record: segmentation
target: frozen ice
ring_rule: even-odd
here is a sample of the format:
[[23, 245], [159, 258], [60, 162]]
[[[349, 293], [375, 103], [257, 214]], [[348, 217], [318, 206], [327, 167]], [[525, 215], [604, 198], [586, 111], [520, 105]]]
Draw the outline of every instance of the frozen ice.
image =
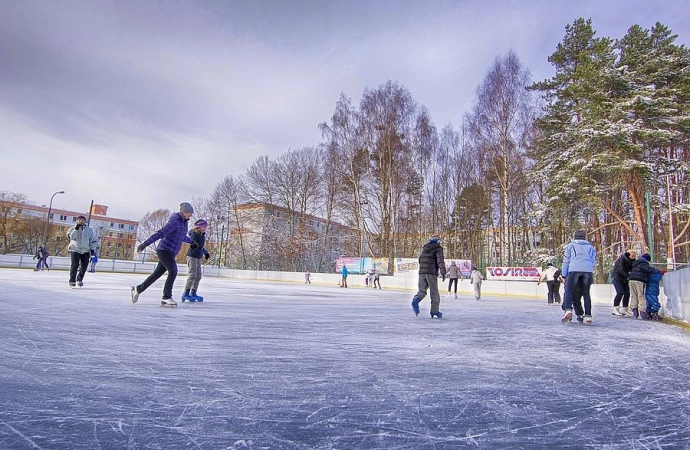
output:
[[129, 286], [142, 282], [146, 274], [86, 273], [84, 288], [69, 289], [66, 272], [1, 269], [0, 440], [1, 449], [425, 449], [551, 449], [555, 448], [632, 449], [690, 448], [690, 333], [678, 327], [611, 316], [609, 304], [594, 304], [594, 325], [560, 324], [561, 309], [547, 306], [546, 300], [483, 296], [479, 303], [470, 296], [440, 299], [444, 318], [430, 320], [428, 297], [422, 300], [420, 317], [414, 316], [410, 304], [414, 292], [385, 290], [345, 288], [336, 286], [252, 282], [211, 278], [202, 279], [199, 293], [205, 297], [204, 303], [179, 302], [185, 277], [176, 280], [177, 309], [161, 308], [162, 278], [132, 304]]

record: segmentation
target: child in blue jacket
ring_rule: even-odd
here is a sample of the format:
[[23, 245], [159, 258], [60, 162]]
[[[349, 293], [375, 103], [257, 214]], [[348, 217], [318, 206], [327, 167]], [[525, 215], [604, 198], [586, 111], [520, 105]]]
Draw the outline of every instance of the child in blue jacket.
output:
[[648, 320], [662, 320], [658, 313], [661, 306], [659, 301], [660, 285], [663, 275], [661, 272], [656, 272], [649, 275], [646, 285], [645, 292], [645, 299], [647, 303], [646, 311], [648, 315]]

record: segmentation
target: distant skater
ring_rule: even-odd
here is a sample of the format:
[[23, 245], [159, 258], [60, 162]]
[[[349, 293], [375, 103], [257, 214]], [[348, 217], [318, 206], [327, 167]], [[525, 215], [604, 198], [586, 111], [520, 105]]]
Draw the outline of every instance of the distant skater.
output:
[[180, 211], [171, 215], [166, 225], [152, 235], [136, 248], [139, 253], [143, 252], [146, 247], [161, 239], [156, 251], [159, 261], [153, 272], [143, 283], [131, 287], [131, 297], [132, 303], [136, 303], [140, 295], [167, 271], [168, 275], [164, 284], [161, 306], [177, 307], [177, 303], [172, 299], [172, 290], [178, 271], [175, 259], [181, 248], [183, 242], [189, 243], [191, 248], [197, 248], [198, 244], [194, 243], [187, 234], [187, 224], [194, 211], [192, 205], [186, 202], [180, 204]]
[[419, 269], [418, 290], [417, 294], [413, 297], [412, 304], [413, 313], [418, 316], [420, 312], [419, 304], [427, 294], [428, 290], [431, 300], [431, 306], [430, 313], [432, 320], [435, 316], [440, 319], [444, 316], [440, 311], [440, 297], [438, 289], [438, 282], [437, 278], [440, 272], [443, 281], [445, 281], [446, 271], [443, 250], [440, 237], [434, 234], [423, 248], [419, 257]]
[[457, 289], [459, 274], [459, 269], [454, 261], [452, 261], [448, 270], [448, 276], [449, 280], [448, 289], [448, 297], [451, 293], [451, 289], [454, 289], [453, 294], [454, 292], [454, 298], [457, 299]]
[[347, 281], [348, 271], [346, 265], [343, 265], [341, 272], [341, 283], [340, 287], [348, 288], [347, 287]]
[[71, 259], [71, 263], [69, 277], [69, 286], [75, 287], [75, 285], [82, 286], [85, 273], [88, 267], [91, 255], [95, 254], [97, 242], [95, 234], [91, 228], [86, 225], [86, 220], [85, 216], [81, 215], [77, 217], [77, 224], [68, 229], [66, 234], [70, 241], [68, 248]]
[[485, 279], [479, 270], [474, 266], [472, 266], [472, 271], [470, 275], [470, 281], [473, 286], [475, 300], [481, 300], [481, 289], [482, 283]]
[[43, 252], [43, 247], [44, 246], [40, 245], [35, 254], [33, 258], [33, 259], [37, 259], [37, 263], [35, 268], [34, 271], [38, 271], [43, 270], [44, 265]]
[[304, 273], [305, 279], [305, 284], [311, 284], [310, 277], [311, 279], [311, 274], [309, 270], [310, 269], [305, 269], [305, 275]]
[[547, 285], [547, 305], [554, 305], [556, 302], [556, 296], [558, 296], [558, 303], [560, 303], [560, 297], [556, 288], [558, 282], [556, 278], [556, 271], [560, 274], [560, 270], [554, 267], [552, 263], [548, 263], [547, 268], [543, 271], [537, 284], [538, 285], [543, 281], [545, 281]]
[[90, 266], [88, 271], [91, 273], [95, 273], [96, 269], [96, 265], [98, 262], [98, 257], [96, 253], [94, 252], [90, 259]]
[[185, 285], [185, 289], [181, 298], [183, 302], [186, 300], [190, 302], [203, 302], [204, 298], [196, 293], [202, 276], [202, 257], [207, 260], [211, 257], [209, 253], [205, 248], [205, 234], [208, 224], [206, 220], [200, 219], [194, 223], [194, 228], [187, 234], [196, 246], [194, 247], [190, 246], [186, 254], [186, 258], [189, 274]]
[[376, 288], [378, 284], [378, 288], [381, 289], [380, 279], [380, 275], [378, 271], [376, 271], [375, 270], [374, 275], [373, 287]]

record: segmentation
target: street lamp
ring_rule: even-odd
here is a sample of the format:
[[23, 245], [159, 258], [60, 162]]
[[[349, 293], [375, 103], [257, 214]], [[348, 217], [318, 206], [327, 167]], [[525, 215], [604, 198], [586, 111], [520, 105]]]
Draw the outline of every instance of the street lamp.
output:
[[220, 216], [216, 218], [219, 220], [222, 220], [221, 235], [219, 252], [218, 259], [218, 267], [220, 268], [221, 263], [222, 259], [223, 243], [225, 227], [225, 222], [226, 218], [224, 216]]
[[52, 209], [52, 203], [55, 196], [55, 195], [59, 194], [63, 194], [66, 192], [64, 191], [57, 191], [51, 196], [48, 213], [46, 219], [46, 221], [43, 234], [43, 245], [47, 247], [47, 232], [49, 224], [50, 216]]
[[669, 214], [669, 248], [667, 252], [667, 269], [672, 270], [675, 268], [675, 251], [674, 238], [673, 223], [672, 202], [670, 190], [670, 175], [676, 171], [672, 170], [665, 173], [666, 179], [667, 195]]

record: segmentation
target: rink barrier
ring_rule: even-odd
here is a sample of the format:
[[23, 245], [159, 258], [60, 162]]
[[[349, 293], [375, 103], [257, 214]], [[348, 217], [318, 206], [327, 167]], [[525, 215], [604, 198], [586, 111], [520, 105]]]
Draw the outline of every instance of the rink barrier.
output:
[[[669, 272], [664, 276], [660, 299], [662, 306], [662, 315], [682, 323], [690, 323], [690, 299], [683, 295], [690, 292], [690, 268]], [[229, 269], [215, 266], [203, 265], [203, 276], [271, 282], [305, 284], [304, 272], [285, 272]], [[547, 293], [546, 282], [538, 285], [534, 282], [492, 280], [482, 282], [482, 293], [488, 295], [546, 299]], [[156, 262], [147, 262], [100, 259], [96, 267], [96, 272], [135, 273], [151, 273], [156, 266]], [[418, 279], [416, 274], [404, 276], [381, 276], [380, 281], [383, 289], [393, 289], [416, 292]], [[32, 269], [37, 265], [32, 255], [0, 254], [0, 267]], [[611, 284], [596, 284], [591, 287], [592, 301], [598, 304], [611, 304], [616, 292]], [[339, 286], [341, 279], [340, 273], [311, 273], [311, 284]], [[69, 257], [51, 257], [47, 260], [52, 270], [69, 270], [71, 262]], [[365, 275], [353, 274], [348, 276], [348, 287], [365, 288]], [[473, 295], [473, 289], [467, 278], [458, 281], [458, 295]], [[178, 276], [188, 276], [188, 269], [186, 264], [178, 264]], [[444, 282], [439, 281], [439, 289], [443, 298], [447, 292], [448, 280]], [[668, 290], [671, 300], [666, 302], [665, 285]], [[563, 296], [563, 287], [560, 294]]]

